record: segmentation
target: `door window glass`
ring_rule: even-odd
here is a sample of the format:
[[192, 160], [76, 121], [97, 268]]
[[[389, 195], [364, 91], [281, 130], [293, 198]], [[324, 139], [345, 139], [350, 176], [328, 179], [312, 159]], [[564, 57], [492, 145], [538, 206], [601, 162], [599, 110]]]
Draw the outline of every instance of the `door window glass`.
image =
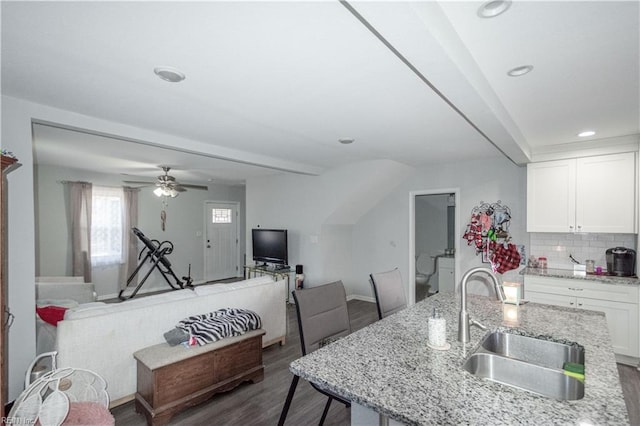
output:
[[232, 209], [218, 209], [214, 208], [213, 210], [212, 208], [212, 223], [218, 223], [216, 224], [225, 223], [232, 223]]

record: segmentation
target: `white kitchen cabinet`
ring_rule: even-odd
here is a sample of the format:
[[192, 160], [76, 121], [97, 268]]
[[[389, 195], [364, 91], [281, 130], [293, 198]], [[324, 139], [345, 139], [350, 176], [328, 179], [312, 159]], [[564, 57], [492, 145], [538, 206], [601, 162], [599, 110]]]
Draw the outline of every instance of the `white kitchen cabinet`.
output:
[[636, 179], [635, 152], [527, 164], [527, 232], [563, 232], [636, 233]]
[[639, 299], [638, 286], [609, 284], [584, 280], [531, 276], [525, 276], [524, 282], [525, 288], [525, 299], [531, 302], [604, 312], [606, 316], [614, 353], [638, 358], [640, 356], [639, 339], [639, 311], [638, 307]]

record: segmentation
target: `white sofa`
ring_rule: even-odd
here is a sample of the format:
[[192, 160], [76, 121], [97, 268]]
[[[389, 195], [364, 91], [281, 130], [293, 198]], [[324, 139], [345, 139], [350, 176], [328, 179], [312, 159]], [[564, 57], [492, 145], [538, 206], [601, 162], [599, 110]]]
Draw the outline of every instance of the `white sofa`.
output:
[[165, 342], [163, 334], [172, 329], [182, 319], [191, 315], [201, 314], [228, 307], [246, 308], [255, 311], [262, 319], [262, 328], [267, 332], [263, 337], [263, 347], [279, 342], [283, 345], [286, 334], [286, 284], [284, 280], [274, 282], [271, 277], [265, 276], [233, 283], [198, 286], [193, 289], [178, 290], [157, 295], [137, 298], [115, 304], [108, 304], [97, 302], [80, 305], [67, 311], [63, 320], [58, 323], [56, 344], [58, 368], [67, 367], [83, 368], [97, 372], [108, 382], [107, 390], [113, 407], [133, 398], [136, 388], [136, 366], [133, 353], [143, 348]]
[[[90, 282], [85, 282], [83, 276], [39, 276], [35, 278], [36, 300], [36, 305], [40, 307], [52, 305], [54, 306], [73, 307], [79, 304], [93, 302], [97, 300], [94, 284]], [[36, 354], [53, 351], [56, 338], [56, 328], [45, 322], [36, 314]]]

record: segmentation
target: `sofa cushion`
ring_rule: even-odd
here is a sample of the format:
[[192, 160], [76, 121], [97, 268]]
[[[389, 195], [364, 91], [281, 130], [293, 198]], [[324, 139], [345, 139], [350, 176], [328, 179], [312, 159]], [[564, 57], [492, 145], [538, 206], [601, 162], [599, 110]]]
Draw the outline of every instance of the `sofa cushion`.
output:
[[215, 284], [196, 286], [193, 291], [199, 296], [209, 295], [233, 290], [240, 288], [249, 287], [266, 283], [274, 281], [272, 277], [268, 276], [262, 276], [254, 278], [237, 282], [227, 283]]
[[214, 284], [211, 285], [196, 286], [193, 291], [198, 296], [202, 296], [220, 293], [228, 291], [230, 287], [226, 284]]
[[168, 302], [181, 300], [196, 297], [195, 293], [189, 289], [182, 290], [172, 291], [165, 293], [133, 299], [118, 303], [106, 303], [98, 302], [82, 304], [76, 308], [70, 309], [65, 313], [64, 320], [72, 320], [108, 314], [136, 309]]

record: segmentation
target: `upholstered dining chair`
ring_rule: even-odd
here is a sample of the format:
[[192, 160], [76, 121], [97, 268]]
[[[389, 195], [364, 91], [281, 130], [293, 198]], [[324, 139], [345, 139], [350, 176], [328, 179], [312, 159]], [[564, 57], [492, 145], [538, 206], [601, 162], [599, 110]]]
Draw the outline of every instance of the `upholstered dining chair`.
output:
[[407, 307], [407, 304], [401, 274], [397, 268], [390, 271], [375, 273], [370, 274], [370, 281], [372, 285], [376, 302], [379, 319], [382, 319]]
[[[303, 356], [341, 337], [348, 335], [351, 331], [344, 286], [340, 280], [332, 283], [305, 289], [299, 289], [292, 292], [296, 307], [302, 353]], [[311, 382], [311, 384], [316, 390], [328, 397], [319, 425], [323, 425], [332, 401], [336, 400], [350, 408], [350, 401], [328, 391], [321, 389]], [[294, 375], [280, 418], [278, 426], [284, 425], [300, 376]]]

